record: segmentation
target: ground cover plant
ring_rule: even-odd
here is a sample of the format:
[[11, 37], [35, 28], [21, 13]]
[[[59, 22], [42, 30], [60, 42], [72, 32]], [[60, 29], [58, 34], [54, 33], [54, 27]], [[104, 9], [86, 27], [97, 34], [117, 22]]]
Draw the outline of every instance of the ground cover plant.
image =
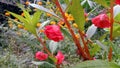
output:
[[20, 0], [20, 2], [16, 0], [16, 4], [20, 10], [17, 13], [9, 10], [6, 10], [3, 16], [5, 16], [7, 21], [7, 23], [1, 23], [0, 26], [0, 32], [1, 30], [0, 39], [0, 48], [1, 52], [0, 53], [0, 67], [3, 68], [9, 68], [7, 67], [14, 68], [120, 68], [120, 42], [119, 44], [120, 38], [119, 40], [120, 32], [120, 1], [118, 0], [36, 0], [30, 1], [28, 0], [22, 3], [22, 1]]

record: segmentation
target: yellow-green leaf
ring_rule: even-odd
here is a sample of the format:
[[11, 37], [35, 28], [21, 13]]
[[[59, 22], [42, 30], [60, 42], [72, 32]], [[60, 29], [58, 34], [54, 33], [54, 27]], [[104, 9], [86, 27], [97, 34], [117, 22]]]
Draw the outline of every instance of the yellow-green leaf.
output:
[[25, 24], [25, 28], [30, 32], [34, 34], [36, 37], [37, 35], [36, 28], [34, 26], [30, 24]]
[[67, 4], [69, 4], [69, 0], [65, 0], [63, 1]]
[[23, 23], [24, 23], [24, 25], [27, 30], [35, 35], [37, 35], [35, 26], [32, 25], [34, 24], [29, 23], [28, 19], [25, 18], [20, 15], [16, 14], [12, 12], [9, 12], [9, 13], [18, 19]]
[[100, 4], [105, 7], [108, 8], [109, 6], [107, 4], [106, 0], [92, 0], [94, 1], [99, 4]]
[[28, 12], [25, 10], [23, 10], [24, 15], [25, 17], [29, 22], [27, 23], [31, 23], [31, 17], [29, 13], [30, 12]]
[[90, 60], [92, 61], [87, 61], [80, 63], [73, 67], [70, 68], [120, 68], [120, 66], [114, 63], [115, 62], [110, 62], [102, 60]]
[[75, 22], [78, 26], [79, 29], [82, 30], [84, 29], [85, 18], [84, 15], [84, 11], [81, 5], [80, 4], [80, 0], [72, 0], [72, 4], [70, 9], [71, 13], [73, 16], [75, 20]]
[[16, 14], [12, 12], [9, 12], [10, 14], [18, 19], [23, 23], [28, 23], [27, 19], [26, 19], [20, 15]]
[[113, 36], [114, 38], [120, 36], [120, 26], [115, 26], [113, 30]]
[[34, 26], [36, 26], [40, 19], [40, 17], [42, 13], [40, 10], [37, 10], [34, 14], [32, 18], [32, 22]]

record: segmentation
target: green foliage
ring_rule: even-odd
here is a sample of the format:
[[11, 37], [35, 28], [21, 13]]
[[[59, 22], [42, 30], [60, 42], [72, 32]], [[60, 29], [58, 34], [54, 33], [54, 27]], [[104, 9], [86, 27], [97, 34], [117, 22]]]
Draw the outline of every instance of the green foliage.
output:
[[119, 40], [120, 37], [118, 37], [113, 41], [115, 42], [108, 41], [111, 46], [112, 46], [114, 54], [113, 55], [113, 60], [116, 61], [120, 66], [120, 50], [119, 46], [120, 42], [120, 38]]
[[69, 0], [65, 0], [63, 1], [67, 4], [69, 4]]
[[39, 22], [40, 18], [40, 15], [43, 13], [39, 10], [37, 10], [32, 17], [32, 21], [31, 19], [32, 23], [35, 23], [33, 24], [36, 28], [36, 24]]
[[72, 41], [72, 39], [70, 33], [66, 30], [68, 29], [62, 28], [61, 29], [62, 33]]
[[100, 47], [98, 45], [94, 44], [93, 43], [91, 50], [90, 48], [90, 52], [91, 56], [93, 56], [100, 51]]
[[[116, 15], [114, 19], [115, 22], [113, 32], [113, 37], [118, 37], [120, 34], [120, 24], [118, 24], [120, 21], [120, 13]], [[116, 23], [117, 23], [117, 24], [116, 25]]]
[[55, 68], [55, 66], [45, 61], [38, 62], [34, 61], [31, 62], [36, 65], [40, 68]]
[[[33, 15], [32, 15], [28, 12], [31, 12], [26, 8], [30, 8], [29, 7], [25, 8], [21, 6], [22, 11], [23, 9], [24, 17], [21, 16], [21, 15], [11, 12], [9, 13], [15, 17], [16, 18], [20, 20], [18, 21], [12, 21], [15, 22], [20, 22], [16, 24], [20, 24], [24, 25], [27, 30], [35, 35], [37, 35], [41, 36], [42, 39], [46, 45], [49, 49], [48, 50], [52, 52], [52, 54], [56, 55], [56, 51], [60, 50], [64, 53], [65, 57], [65, 61], [61, 66], [61, 68], [68, 66], [69, 67], [74, 65], [75, 63], [76, 65], [73, 67], [71, 68], [120, 68], [118, 65], [112, 62], [105, 61], [101, 60], [84, 61], [80, 60], [81, 56], [80, 58], [76, 53], [76, 46], [74, 46], [73, 40], [70, 33], [69, 34], [68, 28], [66, 28], [62, 27], [61, 30], [64, 35], [64, 41], [57, 42], [49, 41], [48, 40], [44, 34], [43, 32], [39, 33], [39, 29], [40, 30], [50, 23], [50, 21], [55, 20], [57, 22], [58, 22], [62, 19], [63, 20], [60, 15], [61, 15], [59, 11], [53, 3], [47, 4], [47, 6], [46, 7], [46, 3], [44, 0], [43, 5], [33, 4], [31, 4], [29, 5], [33, 7], [39, 9], [39, 10], [35, 11]], [[82, 0], [58, 0], [63, 8], [66, 7], [67, 7], [68, 11], [66, 12], [70, 13], [74, 17], [75, 21], [71, 21], [69, 22], [72, 27], [70, 28], [74, 30], [75, 34], [78, 34], [78, 29], [74, 28], [72, 24], [75, 22], [80, 30], [85, 31], [89, 29], [87, 29], [91, 24], [91, 19], [95, 16], [102, 12], [103, 9], [109, 8], [109, 7], [107, 3], [111, 1], [105, 0], [89, 0], [89, 3], [88, 0], [84, 0], [85, 1], [87, 1], [81, 7], [80, 2], [80, 1], [84, 1]], [[17, 53], [19, 53], [18, 50], [22, 44], [21, 49], [25, 49], [24, 53], [21, 53], [23, 51], [19, 50], [23, 58], [23, 54], [30, 53], [25, 56], [25, 60], [20, 57], [21, 59], [21, 61], [17, 61], [17, 56], [13, 55], [12, 59], [13, 61], [9, 60], [10, 57], [7, 58], [7, 54], [5, 57], [3, 55], [1, 59], [1, 55], [0, 57], [0, 65], [5, 65], [5, 64], [9, 66], [11, 65], [12, 68], [16, 68], [24, 64], [29, 66], [29, 62], [30, 64], [32, 59], [33, 60], [34, 56], [35, 52], [39, 50], [40, 52], [42, 49], [42, 48], [40, 44], [36, 39], [35, 36], [30, 36], [32, 35], [22, 29], [17, 30], [17, 26], [16, 29], [14, 26], [15, 31], [22, 31], [23, 36], [20, 37], [22, 37], [22, 41], [18, 41], [19, 43], [14, 42], [15, 40], [11, 40], [13, 41], [12, 44], [16, 45], [20, 45], [18, 46], [15, 46], [14, 48], [17, 49]], [[92, 37], [91, 36], [92, 44], [86, 41], [88, 40], [85, 36], [85, 40], [88, 44], [91, 57], [96, 57], [99, 59], [108, 59], [108, 50], [111, 45], [113, 49], [113, 54], [112, 61], [116, 61], [115, 62], [120, 60], [120, 56], [119, 52], [120, 52], [119, 44], [115, 44], [117, 43], [116, 40], [113, 44], [113, 42], [108, 42], [109, 38], [106, 39], [106, 37], [110, 32], [108, 28], [108, 30], [102, 29], [95, 31], [95, 35], [96, 36]], [[32, 63], [35, 65], [35, 68], [55, 68], [55, 62], [57, 61], [55, 57], [48, 56], [50, 57], [45, 61], [37, 61], [39, 62], [33, 61]], [[120, 36], [120, 28], [118, 24], [114, 24], [113, 37], [118, 38], [120, 38], [117, 36]], [[85, 21], [87, 22], [86, 26], [88, 27], [84, 28], [85, 20], [84, 11], [86, 12], [90, 12], [87, 14], [89, 14], [86, 18], [86, 19], [89, 18], [89, 22]], [[51, 14], [56, 17], [55, 18], [54, 20], [52, 16], [45, 16], [46, 14], [41, 15], [43, 11]], [[120, 14], [118, 14], [115, 18], [115, 22], [120, 22]], [[40, 21], [42, 22], [40, 27], [38, 28], [37, 29], [38, 31], [36, 31], [36, 24]], [[82, 48], [83, 46], [81, 39], [79, 37]], [[4, 67], [0, 66], [2, 68], [7, 68], [7, 66]], [[92, 29], [89, 33], [91, 32], [92, 34], [93, 30]], [[50, 11], [51, 8], [54, 12]], [[54, 2], [55, 4], [55, 0], [51, 0]], [[98, 4], [94, 4], [94, 2], [98, 3]], [[92, 8], [90, 8], [90, 5], [92, 5]], [[63, 4], [66, 3], [67, 5], [67, 6]], [[102, 6], [98, 5], [99, 4], [103, 5]], [[23, 46], [27, 44], [28, 46]], [[79, 61], [83, 61], [80, 63], [79, 63]], [[26, 36], [27, 33], [28, 34], [27, 37]], [[17, 37], [15, 36], [15, 38], [19, 38]], [[29, 59], [26, 60], [26, 57], [27, 58]], [[66, 25], [65, 23], [63, 26]], [[24, 43], [22, 42], [27, 41]], [[23, 32], [26, 32], [26, 35], [25, 33]], [[14, 51], [12, 48], [11, 52], [12, 50]], [[25, 50], [29, 49], [28, 50], [28, 51]], [[34, 11], [33, 8], [32, 10]], [[30, 54], [33, 53], [34, 53], [34, 54]], [[78, 63], [80, 64], [76, 64], [77, 63]], [[28, 68], [30, 67], [25, 67]], [[11, 45], [10, 47], [12, 47]], [[8, 49], [10, 49], [9, 47]], [[26, 62], [28, 61], [28, 63]], [[4, 39], [3, 40], [4, 42]]]
[[107, 4], [106, 0], [92, 0], [103, 6], [107, 8], [109, 7]]
[[80, 4], [80, 0], [72, 0], [72, 4], [70, 8], [71, 13], [73, 16], [75, 20], [75, 23], [79, 26], [77, 27], [81, 30], [84, 30], [85, 17], [84, 16], [84, 11], [81, 5]]
[[[88, 61], [82, 62], [78, 64], [75, 66], [74, 67], [75, 68], [120, 68], [120, 66], [112, 62], [105, 61], [101, 60], [91, 60], [93, 61]], [[73, 67], [72, 67], [72, 68], [73, 68]]]
[[23, 18], [21, 15], [16, 14], [12, 12], [9, 12], [9, 13], [18, 19], [23, 23], [24, 23], [24, 25], [27, 30], [35, 35], [37, 35], [36, 30], [36, 26], [40, 19], [41, 14], [41, 10], [40, 12], [39, 10], [35, 12], [33, 16], [30, 16], [29, 12], [28, 12], [25, 10], [23, 10], [24, 16]]
[[14, 12], [9, 12], [10, 14], [17, 18], [22, 22], [25, 24], [29, 23], [28, 22], [25, 18], [18, 14], [12, 13]]
[[31, 20], [31, 18], [29, 12], [28, 12], [25, 10], [23, 10], [24, 16], [27, 20], [28, 21], [30, 21], [27, 23], [32, 23]]
[[[117, 22], [120, 22], [120, 13], [116, 15], [114, 19], [116, 23]], [[117, 11], [116, 13], [118, 13]]]
[[116, 26], [115, 28], [114, 26], [113, 35], [114, 38], [120, 36], [120, 27], [119, 26]]

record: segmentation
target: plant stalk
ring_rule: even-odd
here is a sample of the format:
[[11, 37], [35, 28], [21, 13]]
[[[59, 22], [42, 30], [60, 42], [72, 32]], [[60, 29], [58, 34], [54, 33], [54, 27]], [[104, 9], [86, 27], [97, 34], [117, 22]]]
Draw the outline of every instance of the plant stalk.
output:
[[112, 47], [110, 47], [108, 56], [108, 60], [111, 61], [112, 59]]
[[56, 68], [60, 68], [60, 65], [58, 64], [57, 63]]
[[58, 0], [54, 0], [57, 2], [55, 2], [56, 6], [60, 9], [59, 10], [61, 13], [64, 19], [64, 21], [68, 28], [71, 34], [76, 45], [78, 49], [81, 54], [81, 56], [85, 59], [83, 60], [88, 60], [89, 59], [87, 55], [86, 57], [86, 55], [79, 42], [79, 41], [75, 36], [74, 32], [71, 27], [68, 21], [67, 20], [66, 16], [65, 18], [65, 13], [62, 9], [60, 5]]
[[54, 57], [53, 55], [48, 49], [45, 44], [42, 40], [41, 38], [37, 37], [37, 38], [42, 45], [44, 49], [47, 53], [49, 56]]
[[[113, 38], [113, 27], [114, 19], [113, 12], [114, 0], [110, 0], [110, 22], [111, 26], [110, 27], [110, 39], [112, 42]], [[110, 47], [110, 50], [108, 56], [108, 60], [111, 61], [112, 59], [112, 47]]]
[[110, 39], [112, 42], [113, 38], [113, 23], [114, 21], [113, 12], [114, 0], [111, 0], [110, 7], [110, 25], [111, 23], [110, 30]]
[[[48, 55], [54, 58], [56, 57], [48, 50], [48, 49], [45, 44], [42, 40], [41, 38], [37, 37], [37, 38], [41, 44], [42, 44], [44, 49], [47, 53]], [[56, 68], [60, 68], [60, 65], [56, 64]], [[56, 63], [55, 61], [54, 63]]]
[[78, 31], [80, 36], [84, 45], [85, 51], [87, 55], [89, 58], [90, 59], [91, 59], [89, 49], [87, 43], [85, 41], [83, 33], [79, 30]]

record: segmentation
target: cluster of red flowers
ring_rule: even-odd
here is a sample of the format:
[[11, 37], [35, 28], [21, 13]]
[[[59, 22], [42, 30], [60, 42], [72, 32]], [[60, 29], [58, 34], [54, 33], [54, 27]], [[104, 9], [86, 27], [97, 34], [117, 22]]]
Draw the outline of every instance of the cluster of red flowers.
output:
[[[47, 25], [46, 27], [45, 25], [45, 29], [44, 32], [49, 39], [55, 41], [56, 42], [60, 42], [58, 41], [63, 40], [63, 36], [61, 30], [60, 32], [60, 27], [57, 25]], [[46, 53], [39, 51], [35, 54], [35, 58], [41, 61], [46, 60], [48, 58], [48, 54], [44, 54]], [[58, 51], [57, 55], [55, 57], [57, 60], [56, 64], [61, 64], [63, 62], [64, 58], [64, 56], [61, 51]]]
[[[57, 25], [47, 25], [45, 28], [45, 32], [44, 32], [49, 39], [54, 41], [59, 42], [61, 40], [63, 40], [63, 36], [61, 30], [60, 32], [60, 27]], [[93, 18], [92, 17], [92, 22], [96, 27], [101, 28], [106, 28], [110, 27], [110, 21], [108, 16], [106, 15], [108, 14], [99, 14], [99, 15]], [[46, 60], [48, 58], [48, 54], [43, 53], [45, 52], [38, 51], [35, 56], [35, 58], [41, 61]], [[57, 55], [55, 57], [57, 60], [56, 64], [61, 64], [63, 62], [64, 58], [64, 56], [61, 51], [58, 51]], [[120, 5], [120, 0], [115, 0], [115, 3]]]
[[[46, 53], [39, 51], [35, 54], [35, 58], [41, 61], [46, 60], [48, 58], [48, 54], [44, 54]], [[61, 64], [64, 60], [64, 56], [61, 51], [58, 51], [57, 55], [55, 57], [57, 60], [56, 64]]]

